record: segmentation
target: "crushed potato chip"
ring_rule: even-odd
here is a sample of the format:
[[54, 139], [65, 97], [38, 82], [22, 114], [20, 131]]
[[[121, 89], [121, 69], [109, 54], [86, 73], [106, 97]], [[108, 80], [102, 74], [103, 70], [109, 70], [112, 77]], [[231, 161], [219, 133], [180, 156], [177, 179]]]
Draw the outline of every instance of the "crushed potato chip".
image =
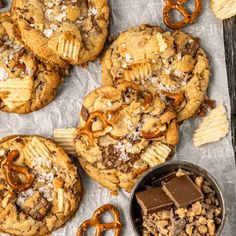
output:
[[218, 18], [222, 20], [232, 17], [232, 16], [236, 15], [236, 1], [234, 0], [211, 0], [211, 8], [213, 12]]
[[226, 110], [223, 104], [219, 105], [219, 106], [212, 110], [208, 116], [204, 118], [198, 128], [195, 132], [193, 138], [193, 142], [196, 147], [198, 147], [204, 144], [205, 144], [217, 141], [224, 137], [228, 134], [229, 130], [229, 123], [226, 116]]
[[53, 134], [55, 142], [65, 150], [69, 155], [76, 156], [76, 152], [74, 146], [74, 134], [76, 130], [77, 129], [71, 128], [73, 129], [54, 129], [54, 134]]

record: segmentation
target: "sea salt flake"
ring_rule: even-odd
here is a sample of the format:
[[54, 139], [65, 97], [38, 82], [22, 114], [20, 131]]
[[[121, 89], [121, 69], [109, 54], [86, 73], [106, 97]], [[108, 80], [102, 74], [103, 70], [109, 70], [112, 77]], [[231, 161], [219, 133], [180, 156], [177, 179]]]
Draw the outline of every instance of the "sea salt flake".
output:
[[63, 12], [58, 15], [54, 17], [54, 19], [60, 22], [66, 17], [66, 12]]
[[172, 73], [176, 76], [179, 77], [183, 75], [183, 72], [179, 70], [176, 70]]
[[0, 67], [0, 81], [6, 80], [8, 77], [8, 73], [4, 68]]
[[95, 7], [91, 7], [93, 8], [88, 9], [88, 16], [94, 16], [98, 14], [98, 12], [96, 8]]
[[120, 161], [128, 161], [130, 159], [126, 151], [126, 145], [124, 143], [120, 142], [118, 142], [118, 144], [113, 147], [116, 149], [120, 152], [120, 155], [118, 159]]
[[43, 33], [48, 39], [53, 33], [53, 30], [51, 29], [45, 29], [44, 28]]
[[112, 102], [108, 101], [107, 103], [107, 107], [110, 108], [112, 106]]
[[51, 9], [47, 9], [45, 12], [45, 16], [48, 20], [49, 19], [53, 16], [52, 15], [53, 10]]
[[33, 70], [31, 68], [27, 67], [25, 69], [25, 73], [30, 76], [32, 77], [33, 75]]
[[55, 5], [51, 2], [50, 2], [46, 4], [48, 5], [47, 6], [50, 8], [51, 8]]
[[53, 31], [53, 32], [57, 30], [59, 27], [55, 24], [51, 24], [50, 27]]
[[125, 59], [127, 63], [131, 63], [133, 59], [132, 58], [131, 54], [130, 53], [126, 53], [125, 58]]

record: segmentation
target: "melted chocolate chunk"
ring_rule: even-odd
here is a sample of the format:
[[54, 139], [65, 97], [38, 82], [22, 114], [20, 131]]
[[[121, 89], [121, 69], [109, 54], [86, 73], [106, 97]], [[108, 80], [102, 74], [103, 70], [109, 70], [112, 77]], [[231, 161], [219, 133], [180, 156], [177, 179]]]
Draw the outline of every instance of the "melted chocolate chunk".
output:
[[89, 116], [89, 113], [87, 109], [83, 106], [82, 105], [81, 114], [82, 117], [86, 122]]
[[183, 50], [182, 55], [183, 56], [188, 55], [192, 55], [190, 56], [195, 57], [200, 46], [199, 38], [193, 38], [193, 42], [187, 44], [185, 49]]
[[40, 221], [40, 219], [41, 221], [51, 208], [52, 206], [53, 205], [49, 202], [44, 198], [43, 198], [39, 192], [35, 192], [32, 196], [27, 199], [26, 200], [20, 207], [25, 213], [29, 215], [36, 220]]
[[114, 147], [115, 146], [111, 144], [107, 146], [109, 147], [101, 147], [102, 153], [102, 157], [104, 166], [106, 166], [106, 168], [111, 169], [115, 168], [121, 171], [122, 172], [126, 173], [130, 171], [134, 162], [139, 159], [139, 155], [137, 154], [128, 153], [127, 152], [126, 157], [123, 161], [122, 156], [122, 152], [118, 149]]

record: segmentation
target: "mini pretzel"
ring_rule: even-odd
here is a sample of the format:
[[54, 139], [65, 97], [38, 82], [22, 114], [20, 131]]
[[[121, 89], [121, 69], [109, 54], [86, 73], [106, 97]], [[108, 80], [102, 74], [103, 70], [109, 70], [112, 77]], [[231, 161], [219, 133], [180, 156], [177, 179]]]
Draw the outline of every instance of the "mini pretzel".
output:
[[[16, 150], [14, 150], [10, 152], [6, 158], [6, 161], [3, 165], [3, 167], [5, 171], [5, 176], [8, 183], [14, 192], [21, 192], [27, 190], [32, 184], [34, 180], [34, 176], [30, 174], [26, 168], [18, 166], [13, 165], [13, 161], [19, 157], [19, 152]], [[25, 177], [25, 182], [23, 183], [19, 183], [15, 181], [13, 176], [13, 172], [16, 172], [24, 175]]]
[[149, 106], [150, 104], [153, 100], [153, 95], [151, 93], [147, 93], [149, 94], [145, 95], [144, 100], [145, 101], [141, 104], [145, 111]]
[[173, 105], [176, 109], [176, 107], [180, 106], [180, 105], [184, 98], [184, 96], [183, 92], [181, 92], [174, 94], [166, 92], [162, 92], [162, 94], [168, 98], [173, 100], [174, 102], [173, 101]]
[[149, 132], [143, 132], [141, 133], [141, 137], [145, 138], [146, 139], [152, 139], [160, 137], [165, 133], [166, 129], [166, 127], [163, 128], [165, 129], [159, 129], [162, 127], [157, 128], [155, 131]]
[[[104, 135], [104, 131], [109, 127], [113, 128], [112, 127], [109, 123], [106, 116], [103, 112], [99, 111], [93, 112], [95, 113], [90, 114], [85, 126], [84, 127], [79, 129], [77, 133], [77, 136], [85, 135], [86, 136], [89, 138], [89, 142], [92, 146], [93, 140], [93, 138], [98, 138]], [[99, 118], [103, 125], [103, 128], [101, 129], [102, 130], [92, 131], [92, 125], [93, 123], [95, 118]]]
[[[202, 1], [200, 0], [195, 0], [195, 8], [194, 12], [190, 13], [187, 10], [184, 5], [188, 0], [165, 0], [166, 2], [166, 4], [163, 11], [163, 16], [164, 22], [169, 28], [174, 29], [179, 29], [187, 25], [188, 24], [192, 24], [194, 23], [196, 18], [198, 17], [201, 12], [202, 8]], [[172, 10], [176, 10], [180, 12], [181, 15], [183, 15], [184, 19], [178, 22], [175, 22], [171, 20], [170, 13]]]
[[[92, 219], [87, 220], [82, 223], [79, 228], [77, 232], [77, 236], [82, 236], [85, 231], [89, 228], [94, 227], [96, 228], [96, 232], [95, 236], [102, 236], [102, 235], [104, 231], [113, 229], [115, 232], [114, 236], [118, 236], [121, 234], [122, 224], [121, 225], [119, 210], [118, 212], [117, 208], [110, 204], [107, 204], [97, 209], [94, 213]], [[114, 217], [114, 222], [110, 223], [100, 223], [99, 220], [100, 216], [107, 211], [112, 213]]]

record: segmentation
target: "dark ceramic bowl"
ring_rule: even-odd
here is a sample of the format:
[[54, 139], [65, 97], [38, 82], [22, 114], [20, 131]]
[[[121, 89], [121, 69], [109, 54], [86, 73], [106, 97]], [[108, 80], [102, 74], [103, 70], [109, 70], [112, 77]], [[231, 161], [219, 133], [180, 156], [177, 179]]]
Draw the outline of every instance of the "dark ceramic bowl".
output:
[[135, 193], [142, 191], [146, 189], [144, 186], [149, 186], [153, 179], [154, 179], [164, 175], [166, 173], [178, 170], [180, 168], [187, 171], [191, 172], [204, 177], [210, 184], [213, 189], [215, 190], [217, 198], [218, 199], [220, 203], [220, 207], [222, 208], [222, 221], [220, 226], [218, 227], [216, 235], [219, 236], [223, 228], [225, 221], [225, 204], [224, 200], [223, 195], [217, 183], [211, 175], [205, 170], [198, 166], [188, 162], [183, 162], [177, 161], [179, 162], [172, 162], [161, 165], [158, 166], [151, 169], [141, 177], [141, 178], [137, 183], [134, 188], [131, 194], [129, 201], [129, 207], [128, 211], [129, 223], [135, 235], [141, 235], [139, 231], [138, 232], [137, 219], [142, 217], [140, 216], [141, 209], [136, 200]]

